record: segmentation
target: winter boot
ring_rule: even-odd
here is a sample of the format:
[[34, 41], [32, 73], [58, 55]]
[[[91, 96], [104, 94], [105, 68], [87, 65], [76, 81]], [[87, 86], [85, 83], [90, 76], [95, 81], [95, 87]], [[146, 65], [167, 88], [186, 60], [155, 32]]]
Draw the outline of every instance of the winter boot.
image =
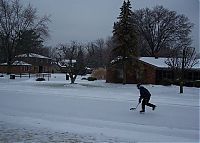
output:
[[146, 111], [142, 110], [141, 109], [140, 113], [144, 113]]
[[156, 110], [154, 109], [158, 106], [154, 105], [152, 108], [152, 110]]

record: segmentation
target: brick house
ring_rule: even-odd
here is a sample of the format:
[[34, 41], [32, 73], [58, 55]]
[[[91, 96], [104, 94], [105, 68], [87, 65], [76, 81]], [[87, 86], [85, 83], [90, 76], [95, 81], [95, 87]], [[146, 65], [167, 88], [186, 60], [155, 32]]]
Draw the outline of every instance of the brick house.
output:
[[[51, 67], [52, 59], [44, 56], [32, 53], [28, 53], [30, 54], [24, 54], [16, 56], [15, 59], [16, 60], [12, 65], [11, 66], [11, 73], [43, 73], [48, 73], [52, 71]], [[2, 73], [6, 73], [8, 68], [6, 63], [2, 63], [4, 64], [0, 64], [0, 72]], [[17, 65], [15, 64], [13, 64], [17, 62], [16, 61], [19, 61]], [[22, 70], [22, 69], [26, 69], [27, 70]], [[25, 63], [27, 64], [22, 64]]]
[[[13, 62], [10, 68], [10, 71], [12, 71], [12, 73], [19, 73], [17, 74], [24, 73], [28, 73], [30, 70], [32, 66], [32, 65], [22, 61], [17, 61]], [[0, 73], [7, 73], [8, 68], [7, 63], [4, 63], [0, 64]]]
[[[170, 69], [166, 63], [165, 65], [166, 58], [143, 57], [142, 57], [138, 59], [128, 59], [126, 63], [127, 70], [126, 71], [127, 83], [134, 83], [153, 84], [160, 84], [165, 80], [171, 80], [175, 77], [174, 73], [171, 68]], [[116, 59], [118, 60], [113, 60], [109, 66], [107, 68], [106, 78], [106, 82], [111, 83], [122, 83], [123, 77], [122, 64], [122, 60], [120, 59]], [[197, 65], [191, 69], [189, 69], [185, 70], [184, 76], [185, 80], [191, 81], [200, 80], [200, 71], [199, 64]]]
[[32, 53], [28, 53], [30, 54], [24, 54], [16, 56], [16, 59], [19, 60], [26, 62], [32, 65], [32, 67], [30, 71], [32, 73], [47, 73], [51, 72], [51, 64], [52, 60], [51, 58], [36, 54]]

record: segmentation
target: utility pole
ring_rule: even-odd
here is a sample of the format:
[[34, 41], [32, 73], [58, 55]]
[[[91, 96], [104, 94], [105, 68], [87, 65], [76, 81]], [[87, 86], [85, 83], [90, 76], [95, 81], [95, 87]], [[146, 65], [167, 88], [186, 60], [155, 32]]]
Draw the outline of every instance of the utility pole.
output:
[[185, 48], [183, 49], [182, 62], [181, 73], [180, 86], [180, 93], [183, 93], [184, 80], [184, 76], [185, 62]]

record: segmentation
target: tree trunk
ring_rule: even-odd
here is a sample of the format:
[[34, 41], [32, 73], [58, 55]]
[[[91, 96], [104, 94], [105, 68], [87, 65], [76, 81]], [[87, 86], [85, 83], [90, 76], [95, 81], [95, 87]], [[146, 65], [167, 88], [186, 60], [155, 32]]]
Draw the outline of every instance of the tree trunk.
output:
[[70, 75], [71, 84], [74, 84], [76, 79], [77, 75]]
[[183, 52], [182, 63], [181, 74], [180, 87], [180, 93], [183, 93], [184, 77], [184, 71], [185, 65], [184, 67], [185, 61], [185, 49], [184, 47]]
[[7, 74], [11, 74], [11, 69], [12, 65], [11, 60], [7, 60]]
[[126, 74], [126, 62], [127, 61], [123, 60], [123, 84], [126, 84], [127, 82], [127, 80], [126, 77], [127, 79]]
[[74, 84], [75, 83], [75, 79], [73, 78], [71, 78], [71, 84]]
[[182, 95], [183, 91], [183, 81], [180, 81], [180, 92]]

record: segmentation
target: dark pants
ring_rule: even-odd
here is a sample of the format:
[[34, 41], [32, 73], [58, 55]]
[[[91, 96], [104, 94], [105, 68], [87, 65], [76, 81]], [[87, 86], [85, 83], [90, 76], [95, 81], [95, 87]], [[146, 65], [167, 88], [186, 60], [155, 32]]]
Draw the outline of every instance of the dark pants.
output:
[[155, 105], [150, 103], [149, 102], [150, 99], [145, 99], [145, 97], [142, 101], [142, 110], [145, 111], [145, 105], [153, 108], [154, 106], [155, 108]]

